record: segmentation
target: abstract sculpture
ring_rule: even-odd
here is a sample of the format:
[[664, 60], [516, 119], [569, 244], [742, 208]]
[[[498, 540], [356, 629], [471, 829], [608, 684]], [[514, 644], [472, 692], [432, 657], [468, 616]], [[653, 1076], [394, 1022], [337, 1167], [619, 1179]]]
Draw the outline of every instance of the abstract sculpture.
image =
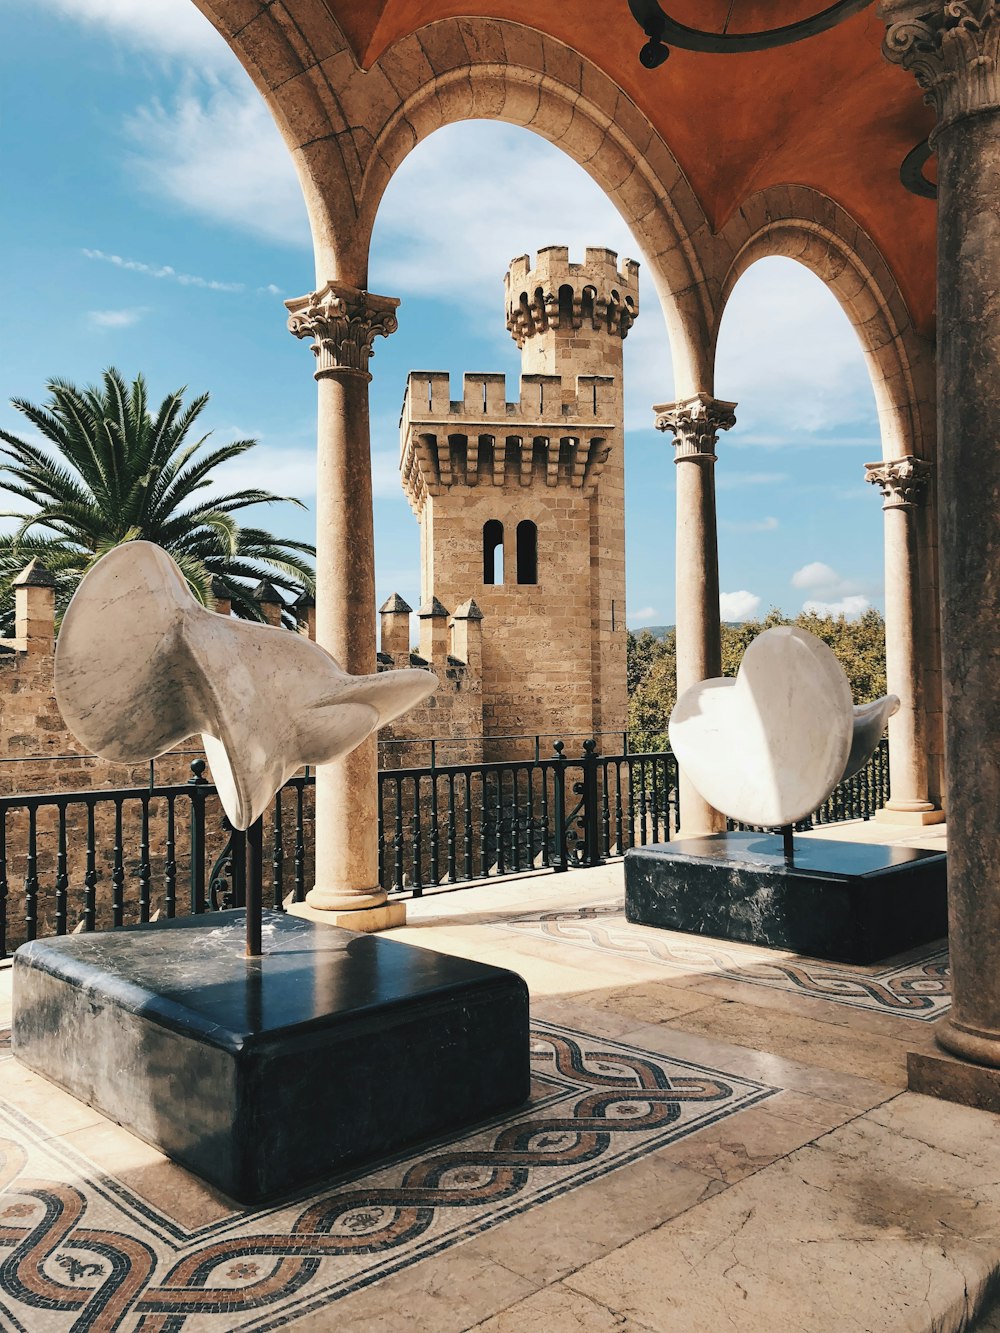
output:
[[160, 546], [135, 540], [112, 549], [86, 574], [69, 606], [58, 637], [55, 664], [55, 693], [66, 724], [81, 743], [108, 760], [132, 764], [154, 759], [188, 737], [200, 733], [223, 810], [235, 829], [249, 829], [269, 806], [275, 794], [300, 767], [326, 763], [350, 751], [374, 731], [430, 695], [438, 681], [430, 671], [408, 669], [363, 676], [349, 676], [323, 648], [304, 637], [276, 627], [247, 622], [208, 611], [194, 599], [176, 563]]
[[704, 799], [721, 812], [740, 823], [761, 827], [787, 827], [811, 815], [840, 783], [861, 769], [877, 745], [888, 719], [900, 706], [894, 694], [867, 705], [854, 707], [847, 678], [831, 649], [814, 635], [795, 627], [784, 626], [764, 631], [746, 650], [736, 677], [706, 680], [683, 692], [671, 715], [668, 738], [681, 768]]

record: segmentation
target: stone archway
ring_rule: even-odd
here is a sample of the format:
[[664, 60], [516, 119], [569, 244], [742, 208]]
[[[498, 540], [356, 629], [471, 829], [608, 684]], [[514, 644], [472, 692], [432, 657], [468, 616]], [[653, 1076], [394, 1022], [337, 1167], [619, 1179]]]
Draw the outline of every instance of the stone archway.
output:
[[[309, 0], [267, 6], [247, 19], [246, 0], [195, 0], [235, 50], [268, 104], [294, 159], [305, 196], [315, 251], [317, 291], [291, 304], [293, 333], [312, 340], [319, 389], [319, 484], [317, 490], [317, 638], [353, 673], [373, 669], [375, 644], [374, 566], [367, 392], [368, 362], [375, 335], [395, 328], [390, 301], [367, 292], [369, 239], [380, 199], [395, 169], [418, 142], [445, 124], [472, 118], [500, 119], [530, 129], [563, 149], [599, 183], [633, 230], [664, 309], [676, 380], [682, 393], [711, 393], [713, 303], [701, 256], [710, 250], [706, 217], [664, 141], [612, 80], [569, 47], [518, 23], [446, 18], [397, 41], [367, 69], [361, 69], [348, 42], [327, 9]], [[322, 908], [378, 907], [375, 748], [371, 744], [321, 774], [317, 789], [317, 879], [325, 874], [333, 887], [310, 900]]]
[[731, 256], [719, 275], [714, 347], [728, 299], [740, 277], [760, 258], [780, 256], [792, 259], [811, 270], [832, 291], [853, 325], [867, 364], [876, 400], [882, 447], [882, 465], [869, 468], [869, 480], [878, 482], [885, 498], [885, 568], [888, 689], [901, 697], [901, 711], [890, 721], [890, 754], [893, 788], [889, 809], [894, 817], [929, 823], [939, 819], [943, 774], [936, 506], [931, 478], [936, 456], [934, 348], [914, 330], [906, 305], [888, 265], [864, 230], [833, 200], [804, 186], [761, 191], [745, 202], [718, 236], [721, 252]]

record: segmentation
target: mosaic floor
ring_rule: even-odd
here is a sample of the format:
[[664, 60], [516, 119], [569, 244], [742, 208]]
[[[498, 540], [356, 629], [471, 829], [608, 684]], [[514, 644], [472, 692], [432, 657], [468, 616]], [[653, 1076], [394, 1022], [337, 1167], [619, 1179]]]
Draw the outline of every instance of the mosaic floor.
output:
[[892, 1013], [926, 1022], [935, 1020], [951, 1008], [947, 950], [938, 945], [872, 966], [828, 963], [740, 946], [732, 949], [724, 942], [628, 924], [620, 902], [607, 902], [576, 908], [528, 913], [498, 923], [495, 928], [659, 965], [666, 971], [688, 976], [694, 971], [703, 971], [733, 981], [803, 994], [856, 1008]]
[[135, 1333], [268, 1330], [284, 1324], [601, 1176], [771, 1097], [779, 1088], [546, 1023], [532, 1025], [533, 1097], [527, 1108], [462, 1139], [413, 1154], [386, 1168], [291, 1203], [257, 1211], [233, 1211], [205, 1226], [188, 1228], [100, 1170], [89, 1159], [9, 1105], [0, 1105], [0, 1325], [20, 1333], [78, 1333], [120, 1329]]

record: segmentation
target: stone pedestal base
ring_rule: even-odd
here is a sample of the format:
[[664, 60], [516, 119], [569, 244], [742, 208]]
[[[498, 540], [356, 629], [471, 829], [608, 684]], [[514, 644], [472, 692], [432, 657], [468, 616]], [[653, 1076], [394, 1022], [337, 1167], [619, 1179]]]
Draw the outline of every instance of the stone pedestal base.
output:
[[794, 841], [792, 861], [785, 858], [782, 837], [734, 832], [631, 849], [624, 857], [626, 917], [631, 922], [794, 951], [808, 956], [866, 965], [944, 936], [947, 930], [946, 855], [905, 847], [800, 838]]
[[971, 1063], [960, 1059], [943, 1051], [918, 1051], [907, 1053], [908, 1090], [979, 1109], [1000, 1113], [1000, 1069]]
[[14, 959], [13, 1051], [26, 1065], [94, 1107], [240, 1202], [257, 1203], [316, 1183], [349, 1169], [383, 1160], [424, 1139], [467, 1127], [523, 1103], [529, 1094], [528, 992], [522, 978], [506, 970], [372, 936], [363, 936], [272, 912], [263, 914], [263, 957], [244, 957], [245, 912], [239, 910], [105, 932], [34, 941], [19, 948]]
[[405, 925], [406, 921], [406, 902], [385, 902], [379, 906], [350, 911], [336, 910], [321, 910], [311, 906], [308, 902], [288, 904], [287, 911], [294, 916], [317, 923], [335, 926], [356, 932], [373, 933]]
[[927, 810], [900, 810], [887, 806], [875, 812], [874, 819], [882, 823], [918, 827], [939, 824], [945, 822], [946, 817], [944, 811], [932, 808]]

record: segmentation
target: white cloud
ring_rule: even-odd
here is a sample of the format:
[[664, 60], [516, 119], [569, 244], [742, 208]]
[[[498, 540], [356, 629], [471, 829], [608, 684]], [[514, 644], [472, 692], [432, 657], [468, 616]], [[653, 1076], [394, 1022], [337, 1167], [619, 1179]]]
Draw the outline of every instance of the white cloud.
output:
[[740, 621], [746, 621], [755, 615], [761, 604], [761, 597], [746, 590], [720, 593], [720, 618], [725, 622]]
[[764, 447], [809, 446], [822, 437], [824, 447], [878, 447], [879, 435], [873, 392], [859, 341], [847, 317], [830, 290], [806, 268], [790, 259], [774, 257], [759, 261], [749, 269], [734, 289], [721, 324], [715, 388], [720, 397], [737, 400], [737, 425], [730, 438], [733, 447], [752, 445]]
[[206, 90], [191, 79], [169, 106], [156, 100], [139, 109], [126, 120], [126, 133], [133, 146], [131, 163], [145, 191], [199, 217], [287, 245], [309, 247], [310, 237], [304, 201], [289, 153], [261, 96], [241, 75], [240, 80], [217, 80]]
[[849, 619], [860, 617], [872, 605], [868, 598], [859, 594], [846, 596], [838, 601], [828, 602], [810, 599], [804, 602], [802, 608], [803, 612], [815, 614], [822, 617], [831, 616], [835, 617], [842, 615]]
[[96, 310], [88, 312], [88, 317], [91, 323], [97, 327], [110, 329], [131, 327], [140, 321], [147, 312], [144, 307], [103, 310]]
[[[314, 447], [299, 445], [286, 445], [264, 442], [238, 457], [225, 463], [217, 473], [217, 483], [196, 493], [196, 502], [221, 494], [248, 488], [264, 488], [308, 502], [316, 495], [316, 452]], [[216, 447], [228, 440], [248, 437], [243, 433], [230, 429], [214, 431], [208, 447]]]
[[746, 533], [757, 533], [772, 532], [778, 529], [780, 525], [778, 518], [771, 516], [758, 520], [747, 520], [743, 521], [725, 520], [720, 520], [720, 526], [732, 531]]
[[862, 585], [855, 580], [844, 578], [827, 563], [816, 561], [805, 565], [793, 573], [791, 583], [793, 587], [810, 591], [815, 595], [803, 602], [802, 610], [807, 613], [812, 612], [821, 616], [845, 616], [852, 619], [864, 613], [872, 604]]
[[822, 562], [812, 562], [802, 567], [793, 573], [791, 583], [793, 587], [803, 589], [825, 589], [837, 587], [841, 582], [840, 576], [828, 565]]
[[90, 259], [103, 261], [125, 270], [135, 272], [158, 279], [171, 281], [180, 285], [220, 292], [237, 293], [245, 291], [245, 284], [237, 282], [225, 282], [179, 272], [169, 265], [148, 263], [123, 257], [112, 253], [106, 253], [98, 249], [83, 248], [82, 253]]
[[628, 613], [626, 618], [629, 625], [639, 625], [652, 623], [657, 620], [659, 613], [653, 606], [647, 606], [636, 611]]
[[586, 245], [606, 246], [638, 258], [636, 242], [608, 198], [570, 158], [527, 131], [508, 126], [476, 122], [450, 126], [431, 135], [402, 163], [385, 192], [375, 227], [372, 285], [378, 290], [450, 300], [466, 307], [470, 302], [503, 315], [503, 276], [509, 259], [551, 244], [568, 245], [571, 259], [582, 260]]
[[87, 0], [33, 0], [33, 4], [85, 25], [103, 28], [132, 47], [161, 56], [179, 57], [210, 66], [231, 66], [235, 58], [223, 38], [190, 0]]

